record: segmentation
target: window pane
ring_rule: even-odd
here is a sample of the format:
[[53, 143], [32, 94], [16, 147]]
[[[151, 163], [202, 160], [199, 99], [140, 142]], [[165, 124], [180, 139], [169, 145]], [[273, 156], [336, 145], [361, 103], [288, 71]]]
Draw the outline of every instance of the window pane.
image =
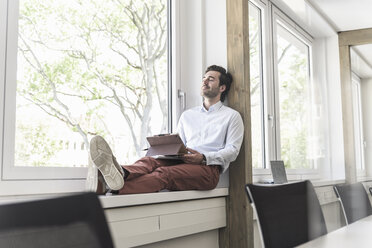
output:
[[309, 143], [311, 143], [311, 120], [310, 116], [311, 112], [311, 104], [309, 72], [309, 49], [307, 45], [302, 42], [296, 37], [279, 24], [277, 26], [277, 56], [278, 78], [279, 109], [280, 119], [280, 134], [281, 158], [288, 168], [312, 168], [313, 164], [311, 160], [311, 155]]
[[121, 163], [129, 163], [142, 154], [142, 149], [147, 147], [146, 136], [168, 131], [167, 120], [168, 105], [167, 98], [168, 91], [167, 74], [167, 4], [166, 0], [144, 0], [134, 1], [94, 0], [90, 1], [68, 0], [64, 1], [52, 0], [20, 0], [17, 79], [16, 143], [15, 166], [86, 166], [88, 159], [88, 143], [92, 135], [99, 134], [107, 138]]
[[250, 72], [251, 94], [251, 114], [252, 136], [252, 164], [253, 168], [264, 168], [263, 151], [264, 151], [263, 144], [263, 124], [262, 120], [263, 116], [262, 109], [263, 109], [262, 102], [262, 46], [261, 38], [262, 36], [261, 23], [261, 10], [252, 4], [249, 4], [249, 31], [250, 53]]

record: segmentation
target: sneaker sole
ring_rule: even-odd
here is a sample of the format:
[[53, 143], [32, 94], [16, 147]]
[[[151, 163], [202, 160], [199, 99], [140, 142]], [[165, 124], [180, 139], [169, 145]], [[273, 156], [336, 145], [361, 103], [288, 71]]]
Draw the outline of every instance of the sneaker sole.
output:
[[91, 160], [90, 156], [89, 155], [88, 162], [88, 171], [86, 181], [86, 190], [90, 192], [97, 192], [98, 182], [98, 170]]
[[124, 185], [124, 180], [123, 176], [120, 172], [116, 167], [113, 161], [113, 157], [112, 150], [104, 139], [100, 136], [96, 136], [91, 139], [90, 145], [90, 153], [92, 161], [101, 173], [108, 187], [113, 190], [120, 190]]

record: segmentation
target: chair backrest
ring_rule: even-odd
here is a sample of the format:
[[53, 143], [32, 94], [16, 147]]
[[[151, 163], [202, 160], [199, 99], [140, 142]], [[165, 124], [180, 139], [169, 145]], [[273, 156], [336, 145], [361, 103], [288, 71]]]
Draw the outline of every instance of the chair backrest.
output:
[[46, 248], [57, 247], [62, 248], [66, 247], [83, 248], [112, 248], [113, 244], [103, 210], [97, 197], [94, 193], [73, 194], [74, 195], [50, 199], [26, 202], [4, 205], [0, 205], [0, 247], [4, 247], [21, 248], [25, 247], [32, 248]]
[[362, 183], [353, 183], [355, 184], [335, 185], [334, 189], [337, 196], [341, 203], [341, 207], [342, 207], [345, 218], [347, 224], [350, 224], [360, 219], [372, 214], [372, 208], [369, 200], [368, 195]]
[[327, 233], [325, 221], [318, 198], [310, 181], [302, 181], [298, 182], [279, 185], [265, 185], [247, 184], [246, 188], [249, 200], [256, 211], [259, 229], [261, 233], [262, 242], [266, 248], [277, 247], [291, 247], [296, 246], [316, 238]]

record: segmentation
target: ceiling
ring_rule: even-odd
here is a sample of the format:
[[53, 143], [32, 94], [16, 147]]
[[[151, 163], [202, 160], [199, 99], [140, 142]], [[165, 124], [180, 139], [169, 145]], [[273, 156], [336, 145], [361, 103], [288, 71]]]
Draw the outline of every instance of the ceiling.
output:
[[[372, 0], [305, 0], [315, 8], [337, 32], [342, 31], [361, 29], [368, 28], [372, 28]], [[372, 77], [372, 43], [367, 45], [353, 47], [356, 53], [354, 56], [361, 57], [357, 59], [352, 59], [352, 65], [354, 70], [358, 71], [361, 77]], [[360, 61], [357, 63], [354, 61]]]
[[368, 28], [372, 27], [372, 0], [305, 0], [308, 2], [317, 10], [318, 10], [323, 17], [331, 24], [336, 31], [343, 31], [359, 29]]

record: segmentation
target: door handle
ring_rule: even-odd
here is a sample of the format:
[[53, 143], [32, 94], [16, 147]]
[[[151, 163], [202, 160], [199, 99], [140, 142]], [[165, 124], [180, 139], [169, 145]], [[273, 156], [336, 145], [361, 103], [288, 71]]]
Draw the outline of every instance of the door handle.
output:
[[181, 111], [184, 111], [186, 108], [186, 93], [183, 91], [179, 89], [178, 92], [178, 98], [180, 98], [181, 104]]

